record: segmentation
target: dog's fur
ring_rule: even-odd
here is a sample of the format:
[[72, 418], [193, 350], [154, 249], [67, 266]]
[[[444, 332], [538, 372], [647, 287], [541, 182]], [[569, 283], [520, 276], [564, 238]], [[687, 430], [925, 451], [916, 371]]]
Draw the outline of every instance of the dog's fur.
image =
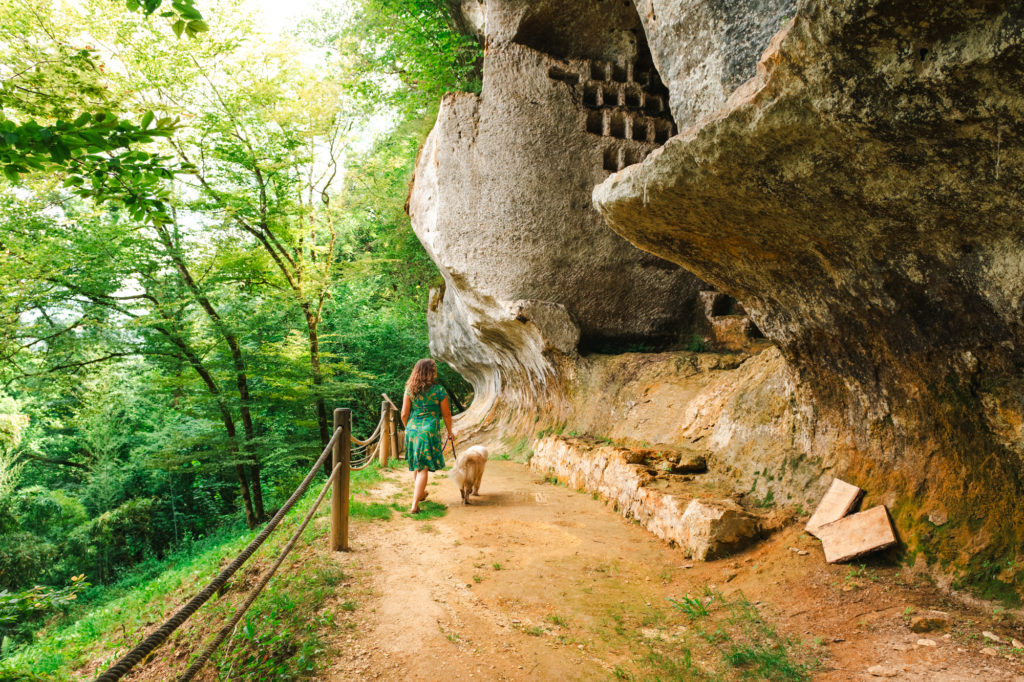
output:
[[480, 484], [488, 456], [488, 450], [482, 446], [478, 445], [469, 448], [463, 453], [458, 456], [456, 462], [451, 471], [450, 476], [460, 490], [464, 504], [469, 504], [470, 495], [479, 495]]

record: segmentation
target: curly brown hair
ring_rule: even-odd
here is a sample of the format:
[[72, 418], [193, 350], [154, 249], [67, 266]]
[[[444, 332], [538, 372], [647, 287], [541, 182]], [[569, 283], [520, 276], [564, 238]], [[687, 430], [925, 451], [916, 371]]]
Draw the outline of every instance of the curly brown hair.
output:
[[437, 379], [436, 363], [430, 358], [419, 360], [414, 367], [406, 384], [405, 389], [406, 393], [412, 397], [416, 397], [436, 383]]

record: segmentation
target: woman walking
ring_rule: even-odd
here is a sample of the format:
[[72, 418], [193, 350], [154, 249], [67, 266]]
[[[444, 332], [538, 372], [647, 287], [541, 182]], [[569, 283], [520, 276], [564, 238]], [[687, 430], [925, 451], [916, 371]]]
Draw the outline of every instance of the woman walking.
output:
[[454, 447], [455, 434], [452, 428], [449, 399], [444, 388], [437, 383], [436, 365], [432, 359], [421, 359], [416, 364], [406, 384], [401, 415], [405, 428], [405, 450], [409, 470], [414, 472], [414, 498], [409, 513], [420, 512], [419, 503], [427, 497], [428, 472], [440, 470], [445, 466], [440, 430], [442, 417]]

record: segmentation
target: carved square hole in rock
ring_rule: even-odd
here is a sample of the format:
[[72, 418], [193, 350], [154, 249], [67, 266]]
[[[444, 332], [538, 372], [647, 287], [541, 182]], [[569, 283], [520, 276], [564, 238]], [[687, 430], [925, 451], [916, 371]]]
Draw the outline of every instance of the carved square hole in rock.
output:
[[628, 81], [628, 73], [626, 67], [613, 62], [611, 65], [611, 76], [613, 81], [624, 83]]
[[634, 119], [632, 126], [632, 139], [641, 142], [646, 142], [649, 140], [648, 127], [647, 121], [643, 119]]
[[562, 81], [571, 84], [576, 84], [579, 80], [579, 74], [567, 70], [555, 64], [554, 66], [550, 67], [548, 73], [549, 78]]
[[655, 142], [661, 144], [667, 141], [672, 135], [672, 130], [673, 126], [671, 121], [663, 119], [655, 121]]
[[603, 124], [603, 112], [598, 110], [594, 110], [589, 112], [588, 111], [586, 128], [588, 132], [599, 135], [604, 135]]
[[610, 123], [610, 127], [609, 134], [614, 137], [624, 139], [626, 138], [626, 115], [620, 111], [612, 112]]
[[618, 161], [618, 150], [614, 147], [609, 147], [604, 150], [603, 159], [603, 167], [605, 171], [611, 172], [615, 172], [619, 170]]
[[625, 90], [624, 95], [624, 103], [627, 108], [634, 109], [641, 109], [641, 92], [639, 88], [634, 88], [630, 87]]
[[644, 110], [650, 115], [660, 115], [663, 110], [663, 101], [660, 96], [652, 94], [647, 94], [645, 97], [645, 103]]
[[646, 87], [650, 82], [650, 70], [642, 69], [634, 68], [634, 81], [642, 87]]
[[590, 77], [592, 80], [601, 81], [605, 80], [607, 76], [607, 72], [603, 63], [596, 61], [590, 62]]
[[603, 102], [605, 106], [616, 106], [620, 105], [618, 89], [613, 86], [605, 86], [603, 90]]
[[585, 106], [593, 108], [600, 107], [602, 102], [601, 95], [601, 89], [599, 85], [592, 83], [588, 83], [584, 86], [583, 95], [583, 102]]
[[625, 165], [631, 165], [642, 162], [646, 156], [646, 153], [638, 149], [627, 149], [625, 155]]

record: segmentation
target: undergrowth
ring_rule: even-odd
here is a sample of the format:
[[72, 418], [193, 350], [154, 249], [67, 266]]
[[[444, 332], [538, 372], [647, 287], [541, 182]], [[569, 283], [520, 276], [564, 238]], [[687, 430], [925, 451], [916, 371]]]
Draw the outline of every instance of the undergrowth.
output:
[[[161, 560], [152, 560], [123, 581], [89, 589], [67, 614], [50, 622], [31, 643], [9, 650], [0, 665], [0, 682], [59, 682], [83, 678], [77, 671], [93, 661], [102, 671], [144, 638], [147, 628], [166, 619], [213, 578], [226, 562], [240, 552], [259, 531], [240, 527], [224, 529], [221, 533], [186, 545]], [[317, 632], [332, 626], [336, 616], [329, 600], [345, 593], [338, 585], [347, 577], [337, 561], [321, 552], [329, 529], [329, 506], [326, 500], [288, 558], [246, 614], [233, 635], [224, 642], [209, 664], [226, 679], [294, 679], [312, 674], [327, 648]], [[319, 488], [315, 483], [302, 501], [293, 508], [270, 537], [216, 597], [208, 602], [157, 651], [153, 661], [168, 660], [180, 674], [191, 658], [174, 656], [180, 647], [195, 655], [207, 638], [227, 619], [276, 556], [314, 501]], [[362, 494], [384, 478], [375, 465], [352, 473], [351, 491]], [[364, 503], [354, 500], [352, 504], [364, 509]]]

